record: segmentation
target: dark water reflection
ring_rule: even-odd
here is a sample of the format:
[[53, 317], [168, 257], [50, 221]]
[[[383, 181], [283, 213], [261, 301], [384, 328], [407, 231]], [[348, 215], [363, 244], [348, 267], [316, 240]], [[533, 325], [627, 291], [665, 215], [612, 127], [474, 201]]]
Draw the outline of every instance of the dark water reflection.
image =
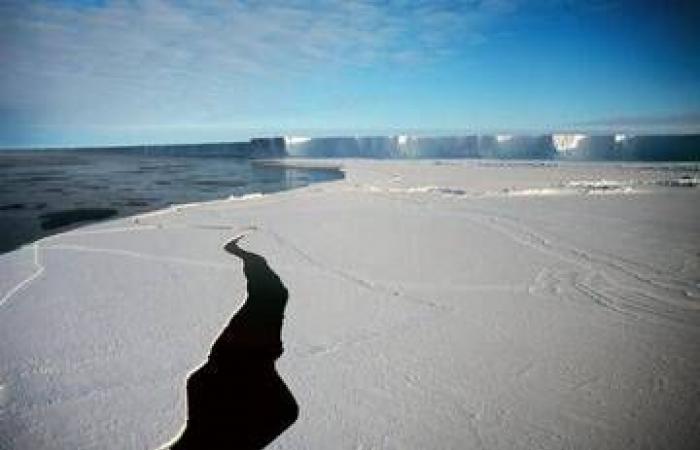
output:
[[214, 449], [262, 449], [296, 421], [299, 409], [294, 397], [275, 370], [275, 361], [283, 352], [281, 331], [288, 294], [285, 286], [263, 257], [241, 249], [238, 245], [238, 238], [225, 245], [226, 251], [240, 258], [244, 264], [248, 296], [244, 305], [234, 316], [213, 345], [207, 363], [190, 376], [187, 385], [188, 419], [186, 429], [171, 449], [175, 450]]
[[[284, 167], [259, 163], [254, 160], [221, 156], [207, 156], [149, 155], [142, 152], [93, 150], [0, 151], [0, 252], [5, 252], [49, 234], [62, 231], [91, 221], [108, 217], [122, 217], [166, 207], [171, 204], [195, 202], [257, 192], [269, 193], [324, 181], [342, 178], [342, 172], [332, 169], [312, 169]], [[46, 227], [46, 217], [60, 217], [60, 221], [53, 221]], [[116, 211], [107, 215], [106, 209]]]

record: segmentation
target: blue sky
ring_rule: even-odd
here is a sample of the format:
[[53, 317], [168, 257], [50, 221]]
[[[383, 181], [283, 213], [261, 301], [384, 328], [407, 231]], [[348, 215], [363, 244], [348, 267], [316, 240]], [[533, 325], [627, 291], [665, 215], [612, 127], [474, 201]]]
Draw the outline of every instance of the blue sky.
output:
[[69, 146], [240, 140], [259, 135], [288, 134], [296, 135], [499, 132], [565, 130], [618, 130], [640, 132], [699, 132], [700, 128], [700, 8], [693, 1], [539, 0], [424, 1], [314, 0], [227, 1], [219, 0], [0, 0], [0, 146]]

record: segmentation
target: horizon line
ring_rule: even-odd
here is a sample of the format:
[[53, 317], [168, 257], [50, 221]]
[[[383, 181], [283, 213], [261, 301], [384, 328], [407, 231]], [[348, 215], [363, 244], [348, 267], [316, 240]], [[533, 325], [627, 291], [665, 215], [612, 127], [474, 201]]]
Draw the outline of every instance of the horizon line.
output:
[[472, 132], [460, 132], [456, 130], [405, 130], [387, 133], [373, 132], [369, 130], [365, 133], [359, 132], [351, 133], [331, 132], [324, 134], [309, 131], [303, 132], [254, 134], [245, 139], [189, 141], [171, 142], [115, 143], [110, 143], [98, 145], [4, 145], [0, 144], [0, 151], [25, 150], [75, 150], [110, 149], [149, 147], [166, 147], [204, 145], [247, 144], [258, 139], [268, 140], [294, 138], [322, 139], [385, 138], [397, 138], [402, 136], [420, 138], [446, 138], [496, 136], [531, 137], [561, 135], [606, 136], [624, 135], [628, 137], [641, 136], [662, 136], [666, 137], [679, 136], [700, 136], [700, 130], [656, 131], [606, 130], [595, 131], [576, 129], [566, 129], [562, 130], [536, 131], [515, 130], [507, 131]]

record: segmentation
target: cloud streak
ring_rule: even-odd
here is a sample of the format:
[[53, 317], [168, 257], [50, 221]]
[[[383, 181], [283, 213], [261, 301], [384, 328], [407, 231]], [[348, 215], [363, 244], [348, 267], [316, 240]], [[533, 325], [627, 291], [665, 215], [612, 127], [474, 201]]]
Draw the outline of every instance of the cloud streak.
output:
[[[271, 101], [297, 79], [321, 68], [423, 63], [449, 56], [455, 50], [454, 42], [477, 43], [484, 39], [484, 31], [494, 18], [513, 9], [509, 1], [495, 0], [456, 2], [427, 2], [343, 0], [301, 2], [276, 0], [263, 2], [204, 0], [153, 0], [76, 3], [21, 1], [0, 1], [0, 26], [3, 30], [0, 58], [3, 68], [0, 78], [0, 109], [16, 112], [16, 116], [31, 116], [41, 123], [87, 122], [108, 123], [186, 123], [239, 117]], [[268, 93], [260, 92], [262, 83], [268, 82]]]
[[[660, 6], [649, 11], [635, 2], [620, 0], [543, 0], [539, 2], [509, 0], [0, 0], [0, 143], [43, 141], [86, 142], [93, 144], [145, 140], [149, 142], [177, 140], [226, 139], [237, 130], [272, 130], [340, 128], [355, 129], [467, 127], [517, 128], [538, 127], [580, 117], [604, 117], [614, 112], [647, 114], [655, 111], [696, 110], [696, 82], [689, 74], [696, 65], [690, 43], [697, 40], [667, 37], [683, 15]], [[561, 101], [573, 91], [581, 96], [573, 103]], [[570, 73], [558, 73], [558, 67], [581, 68]], [[639, 36], [652, 36], [640, 43]]]

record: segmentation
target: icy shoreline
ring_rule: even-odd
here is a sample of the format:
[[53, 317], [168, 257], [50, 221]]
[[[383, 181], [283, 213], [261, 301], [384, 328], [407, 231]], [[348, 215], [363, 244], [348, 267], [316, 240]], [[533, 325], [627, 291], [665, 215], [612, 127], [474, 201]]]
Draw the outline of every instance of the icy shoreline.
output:
[[274, 448], [611, 448], [691, 448], [700, 437], [693, 425], [699, 416], [700, 288], [698, 188], [662, 183], [696, 175], [690, 172], [591, 164], [546, 166], [506, 164], [491, 167], [478, 161], [422, 162], [340, 160], [346, 179], [243, 200], [218, 200], [102, 223], [46, 238], [0, 257], [0, 409], [0, 448], [75, 448], [154, 449], [178, 436], [186, 417], [185, 380], [206, 360], [210, 347], [246, 296], [242, 267], [220, 249], [234, 234], [253, 229], [243, 245], [268, 259], [290, 292], [283, 332], [286, 351], [276, 367], [300, 405], [300, 419], [270, 445]]
[[0, 252], [5, 253], [42, 237], [70, 230], [97, 220], [132, 216], [168, 207], [173, 204], [199, 202], [233, 195], [240, 196], [256, 192], [269, 193], [340, 178], [342, 174], [335, 169], [319, 167], [311, 171], [302, 166], [284, 167], [265, 160], [199, 156], [146, 155], [136, 151], [111, 153], [103, 148], [94, 150], [1, 152], [0, 159], [2, 170], [2, 183], [0, 191]]

